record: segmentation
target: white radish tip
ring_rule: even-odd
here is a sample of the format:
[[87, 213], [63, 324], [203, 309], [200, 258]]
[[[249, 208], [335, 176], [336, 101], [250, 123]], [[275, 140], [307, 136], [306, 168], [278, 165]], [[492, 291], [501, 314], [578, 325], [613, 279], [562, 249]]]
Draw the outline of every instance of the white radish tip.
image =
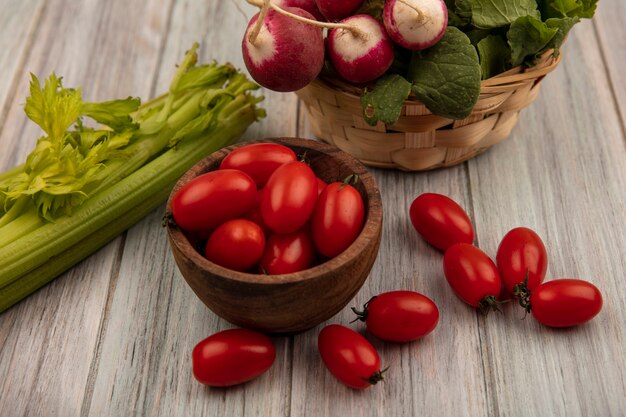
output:
[[408, 49], [415, 50], [421, 50], [433, 46], [444, 35], [447, 25], [447, 8], [443, 0], [387, 0], [383, 13], [383, 21], [388, 34], [397, 44]]

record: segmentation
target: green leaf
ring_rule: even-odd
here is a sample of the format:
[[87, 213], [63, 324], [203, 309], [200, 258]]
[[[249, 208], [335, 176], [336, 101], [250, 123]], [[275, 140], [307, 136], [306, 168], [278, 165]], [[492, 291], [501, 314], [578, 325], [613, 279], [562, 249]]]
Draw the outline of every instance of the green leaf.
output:
[[477, 45], [481, 40], [490, 35], [494, 31], [483, 29], [471, 29], [473, 30], [465, 31], [465, 33], [468, 37], [473, 45]]
[[64, 136], [67, 129], [78, 120], [81, 114], [82, 102], [80, 89], [65, 89], [62, 85], [62, 78], [58, 77], [53, 73], [45, 82], [43, 89], [38, 79], [34, 74], [31, 74], [30, 91], [30, 96], [26, 98], [25, 112], [30, 119], [41, 127], [53, 140], [60, 141]]
[[448, 26], [452, 26], [460, 28], [464, 28], [470, 24], [470, 20], [462, 17], [458, 15], [454, 10], [448, 9]]
[[382, 17], [385, 1], [386, 0], [365, 0], [362, 5], [355, 14], [365, 14], [369, 15], [373, 17], [382, 23]]
[[579, 18], [576, 17], [572, 18], [551, 18], [546, 20], [546, 24], [548, 28], [558, 29], [555, 35], [552, 39], [547, 46], [547, 49], [554, 48], [554, 56], [558, 56], [560, 48], [567, 34], [575, 24], [579, 22]]
[[597, 5], [597, 0], [541, 0], [540, 3], [542, 15], [544, 20], [551, 18], [563, 18], [567, 17], [574, 18], [592, 18], [595, 12]]
[[401, 76], [396, 74], [381, 77], [371, 91], [365, 91], [361, 97], [361, 106], [363, 110], [363, 116], [367, 123], [374, 126], [380, 121], [389, 124], [394, 124], [398, 119], [400, 115], [403, 103], [408, 97], [411, 91], [411, 83]]
[[581, 8], [576, 15], [577, 17], [584, 18], [591, 18], [594, 16], [596, 8], [597, 8], [597, 0], [581, 0], [582, 7]]
[[558, 31], [558, 29], [548, 27], [545, 23], [538, 19], [530, 16], [525, 16], [517, 19], [511, 26], [507, 33], [507, 37], [512, 51], [511, 65], [515, 66], [519, 65], [526, 61], [531, 61], [535, 58], [537, 54], [545, 50]]
[[128, 97], [129, 98], [96, 103], [84, 102], [82, 110], [84, 115], [90, 117], [100, 123], [119, 131], [126, 130], [133, 130], [138, 128], [138, 124], [134, 123], [130, 114], [136, 112], [140, 104], [140, 99], [136, 98]]
[[480, 60], [482, 79], [486, 79], [505, 71], [508, 63], [511, 57], [511, 51], [506, 41], [501, 36], [495, 35], [491, 35], [482, 39], [477, 45], [478, 52]]
[[489, 29], [506, 26], [512, 23], [521, 17], [530, 16], [540, 18], [540, 14], [537, 8], [537, 4], [535, 0], [465, 0], [471, 4], [471, 13], [473, 25], [478, 28]]
[[478, 98], [480, 91], [481, 70], [476, 49], [472, 46], [468, 37], [456, 27], [448, 27], [445, 34], [437, 44], [422, 53], [414, 53], [413, 59], [409, 69], [409, 81], [413, 82], [412, 92], [435, 114], [454, 119], [461, 119], [467, 117], [471, 112]]
[[472, 15], [472, 1], [474, 0], [455, 0], [455, 5], [456, 9], [455, 10], [457, 15], [462, 18], [467, 19], [471, 19]]

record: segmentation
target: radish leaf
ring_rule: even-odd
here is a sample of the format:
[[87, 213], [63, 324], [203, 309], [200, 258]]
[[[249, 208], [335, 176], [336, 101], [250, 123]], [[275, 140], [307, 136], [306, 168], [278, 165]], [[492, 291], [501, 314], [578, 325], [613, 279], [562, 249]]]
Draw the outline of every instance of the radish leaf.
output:
[[506, 26], [510, 24], [520, 17], [529, 16], [540, 18], [540, 14], [537, 8], [537, 2], [534, 0], [463, 0], [472, 5], [471, 6], [472, 23], [478, 28], [488, 29]]
[[437, 44], [422, 53], [414, 53], [410, 67], [408, 79], [413, 83], [412, 90], [416, 97], [425, 104], [430, 111], [440, 116], [455, 119], [463, 119], [470, 114], [478, 98], [480, 91], [481, 70], [477, 52], [466, 35], [456, 27], [448, 27], [445, 34]]
[[400, 115], [403, 103], [409, 96], [411, 89], [411, 83], [401, 76], [396, 74], [381, 77], [377, 82], [374, 88], [370, 91], [365, 91], [361, 98], [361, 104], [363, 111], [363, 116], [367, 123], [374, 126], [380, 121], [389, 124], [394, 124], [398, 119]]
[[507, 64], [511, 57], [511, 51], [506, 41], [501, 36], [495, 35], [491, 35], [484, 38], [478, 42], [477, 47], [480, 60], [482, 79], [486, 79], [505, 71]]
[[551, 28], [545, 23], [538, 19], [531, 16], [525, 16], [517, 19], [511, 26], [507, 34], [508, 41], [512, 51], [512, 65], [516, 66], [535, 59], [536, 55], [546, 49], [558, 31], [558, 28]]

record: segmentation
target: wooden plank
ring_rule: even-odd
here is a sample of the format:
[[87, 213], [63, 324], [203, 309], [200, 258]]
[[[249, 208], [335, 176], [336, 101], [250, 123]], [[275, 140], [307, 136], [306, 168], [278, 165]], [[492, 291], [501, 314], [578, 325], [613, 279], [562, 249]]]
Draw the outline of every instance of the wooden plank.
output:
[[[348, 324], [354, 317], [349, 306], [362, 306], [371, 296], [387, 291], [403, 289], [418, 291], [428, 296], [438, 305], [441, 315], [439, 324], [434, 333], [419, 341], [408, 344], [388, 344], [375, 339], [366, 332], [363, 333], [379, 351], [383, 364], [390, 366], [386, 380], [366, 393], [360, 393], [347, 388], [337, 382], [322, 364], [317, 351], [317, 336], [323, 325], [295, 337], [293, 359], [292, 416], [332, 415], [369, 416], [387, 415], [394, 416], [435, 415], [456, 416], [481, 416], [490, 414], [490, 405], [485, 393], [480, 337], [476, 313], [459, 301], [449, 289], [442, 272], [442, 255], [419, 238], [408, 219], [408, 211], [413, 199], [423, 192], [438, 192], [449, 196], [468, 208], [470, 203], [465, 166], [461, 165], [453, 168], [425, 173], [409, 173], [373, 169], [383, 198], [384, 218], [382, 241], [378, 258], [367, 281], [355, 298], [342, 312], [326, 323], [338, 323], [363, 331], [363, 324]], [[301, 136], [311, 136], [306, 119], [302, 120]], [[448, 395], [454, 395], [456, 399], [452, 402]], [[315, 389], [311, 388], [311, 381], [315, 381]]]
[[[43, 415], [73, 416], [81, 413], [91, 364], [99, 335], [101, 320], [117, 265], [121, 240], [118, 239], [37, 293], [0, 316], [0, 371], [3, 376], [0, 386], [0, 416]], [[25, 120], [22, 104], [27, 93], [28, 70], [43, 78], [52, 71], [64, 76], [66, 86], [82, 85], [87, 99], [106, 99], [133, 94], [148, 96], [168, 10], [161, 7], [162, 2], [80, 2], [57, 0], [47, 2], [24, 67], [20, 72], [17, 91], [9, 104], [6, 123], [0, 137], [0, 147], [11, 152], [0, 152], [0, 166], [7, 167], [23, 160], [40, 134], [38, 128]], [[25, 47], [18, 39], [7, 40], [15, 45]]]
[[[115, 290], [111, 295], [111, 307], [105, 321], [105, 331], [95, 372], [92, 401], [87, 415], [114, 416], [133, 414], [156, 416], [188, 415], [267, 416], [288, 415], [290, 395], [291, 337], [274, 338], [277, 350], [276, 362], [267, 374], [251, 383], [225, 390], [206, 388], [193, 379], [191, 372], [191, 352], [196, 343], [213, 333], [233, 326], [220, 319], [207, 309], [186, 285], [171, 256], [165, 232], [160, 226], [161, 208], [128, 232]], [[236, 66], [243, 66], [238, 48], [246, 22], [233, 2], [182, 1], [175, 4], [156, 84], [157, 92], [167, 87], [175, 62], [194, 41], [201, 41], [201, 61], [206, 62], [216, 58], [220, 63], [231, 59]], [[271, 116], [248, 131], [246, 137], [295, 135], [296, 109], [296, 95], [267, 92], [265, 106], [271, 110]], [[251, 16], [254, 9], [247, 8]]]
[[591, 21], [575, 27], [565, 46], [561, 66], [544, 81], [538, 100], [524, 112], [511, 138], [469, 163], [472, 195], [479, 246], [494, 257], [500, 239], [511, 228], [523, 225], [535, 229], [547, 245], [550, 262], [547, 279], [572, 277], [589, 280], [599, 287], [604, 297], [604, 310], [589, 324], [568, 330], [558, 331], [541, 326], [531, 317], [521, 321], [522, 310], [514, 304], [506, 306], [504, 317], [490, 317], [483, 322], [484, 348], [489, 367], [488, 394], [496, 400], [498, 414], [521, 416], [621, 416], [626, 408], [625, 356], [626, 343], [623, 325], [626, 319], [623, 278], [626, 268], [624, 259], [626, 212], [626, 156], [618, 114], [615, 110]]
[[626, 132], [626, 80], [624, 76], [626, 57], [626, 29], [623, 24], [624, 16], [626, 16], [626, 3], [619, 0], [602, 0], [598, 5], [593, 25], [599, 41], [599, 46], [609, 80], [613, 95], [611, 99], [617, 105], [620, 112], [623, 132]]
[[[424, 192], [439, 192], [450, 196], [464, 206], [469, 202], [464, 166], [424, 174], [412, 174], [375, 170], [376, 177], [383, 196], [385, 215], [380, 253], [369, 278], [350, 306], [360, 306], [372, 296], [383, 292], [401, 289], [414, 290], [426, 295], [435, 301], [441, 312], [440, 323], [433, 334], [420, 341], [404, 345], [384, 343], [364, 333], [380, 352], [382, 362], [390, 367], [385, 381], [365, 394], [358, 393], [339, 384], [324, 367], [316, 350], [317, 336], [322, 326], [296, 337], [294, 345], [293, 382], [292, 409], [292, 416], [326, 415], [376, 416], [381, 415], [405, 416], [428, 415], [480, 416], [489, 414], [489, 405], [485, 395], [478, 325], [475, 312], [457, 300], [448, 287], [442, 273], [442, 255], [419, 238], [413, 229], [408, 218], [408, 209], [414, 197]], [[364, 325], [348, 324], [355, 316], [347, 308], [328, 322], [338, 323], [362, 330]], [[452, 393], [457, 396], [454, 402], [446, 398]], [[315, 390], [310, 388], [311, 380], [317, 381]]]
[[43, 0], [6, 0], [2, 6], [3, 12], [0, 17], [0, 133], [4, 123], [10, 102], [17, 89], [15, 82], [23, 71], [22, 67], [30, 49], [31, 44], [39, 25], [44, 4]]

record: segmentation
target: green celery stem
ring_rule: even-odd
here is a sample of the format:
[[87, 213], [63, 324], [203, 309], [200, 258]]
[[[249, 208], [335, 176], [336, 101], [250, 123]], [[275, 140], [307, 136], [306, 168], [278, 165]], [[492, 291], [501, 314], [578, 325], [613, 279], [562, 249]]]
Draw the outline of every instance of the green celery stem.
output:
[[167, 188], [195, 163], [203, 157], [240, 137], [257, 117], [256, 109], [250, 102], [253, 98], [241, 95], [232, 102], [242, 102], [241, 107], [229, 115], [223, 109], [219, 115], [218, 121], [212, 132], [206, 133], [196, 140], [185, 140], [108, 189], [94, 195], [86, 201], [72, 216], [59, 218], [55, 223], [49, 223], [20, 238], [0, 249], [0, 289], [4, 288], [66, 250], [79, 241], [123, 215], [131, 207], [135, 207], [163, 189]]
[[153, 210], [160, 206], [167, 197], [174, 184], [173, 182], [167, 187], [163, 188], [138, 205], [86, 237], [72, 246], [14, 282], [0, 289], [0, 313], [9, 308], [27, 296], [45, 285], [83, 259], [100, 248], [139, 221]]
[[20, 214], [21, 215], [6, 225], [0, 228], [0, 248], [2, 248], [27, 234], [32, 232], [46, 223], [38, 214], [34, 206], [33, 206]]

